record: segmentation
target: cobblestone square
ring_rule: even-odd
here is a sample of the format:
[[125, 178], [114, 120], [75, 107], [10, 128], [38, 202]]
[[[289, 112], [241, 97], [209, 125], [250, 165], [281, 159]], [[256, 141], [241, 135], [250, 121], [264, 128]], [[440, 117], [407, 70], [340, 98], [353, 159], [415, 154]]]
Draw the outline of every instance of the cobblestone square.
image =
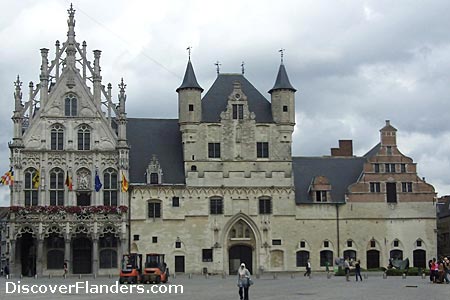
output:
[[[250, 289], [250, 299], [312, 299], [316, 300], [329, 299], [394, 299], [398, 300], [407, 299], [425, 299], [429, 300], [438, 299], [448, 299], [450, 292], [450, 285], [444, 284], [431, 284], [428, 279], [423, 279], [419, 277], [409, 277], [405, 279], [397, 277], [382, 278], [381, 274], [370, 274], [367, 280], [358, 282], [352, 277], [350, 282], [346, 282], [344, 277], [333, 277], [329, 279], [323, 274], [314, 274], [311, 279], [303, 277], [302, 274], [297, 274], [293, 277], [287, 274], [278, 275], [276, 279], [270, 274], [266, 274], [260, 278], [254, 278], [255, 283]], [[14, 282], [17, 288], [18, 280], [23, 285], [50, 285], [63, 286], [74, 285], [78, 282], [89, 282], [89, 285], [106, 285], [110, 287], [116, 284], [116, 278], [101, 277], [97, 278], [88, 277], [78, 278], [74, 277], [65, 279], [61, 278], [30, 278], [14, 279], [6, 281], [4, 277], [0, 279], [0, 299], [31, 299], [38, 300], [43, 299], [47, 300], [54, 299], [124, 299], [128, 298], [137, 299], [184, 299], [188, 300], [201, 299], [239, 299], [237, 292], [236, 281], [234, 275], [223, 278], [219, 276], [211, 276], [207, 278], [194, 274], [191, 279], [188, 275], [180, 275], [173, 279], [167, 284], [183, 285], [183, 294], [150, 294], [151, 285], [144, 285], [145, 290], [144, 294], [133, 293], [129, 294], [91, 294], [83, 292], [79, 293], [72, 292], [63, 294], [57, 293], [17, 294], [19, 293], [6, 294], [7, 282], [11, 291]]]

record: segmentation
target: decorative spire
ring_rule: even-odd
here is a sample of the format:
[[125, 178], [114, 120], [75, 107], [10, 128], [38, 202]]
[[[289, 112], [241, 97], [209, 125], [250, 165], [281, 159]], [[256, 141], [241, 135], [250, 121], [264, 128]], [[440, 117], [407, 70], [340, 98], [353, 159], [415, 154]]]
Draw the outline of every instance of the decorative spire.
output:
[[189, 59], [186, 69], [183, 81], [180, 87], [177, 88], [176, 92], [179, 92], [179, 90], [184, 89], [197, 89], [203, 92], [203, 90], [197, 81], [193, 67], [190, 60]]
[[16, 111], [20, 110], [22, 102], [21, 103], [22, 98], [22, 94], [21, 89], [22, 83], [20, 80], [19, 75], [17, 75], [17, 79], [14, 83], [15, 89], [14, 95], [15, 99], [15, 109]]
[[120, 84], [118, 85], [120, 92], [121, 95], [125, 94], [125, 90], [127, 85], [125, 84], [124, 83], [123, 77], [122, 76]]
[[188, 61], [192, 60], [191, 59], [191, 54], [192, 46], [188, 46], [186, 49], [188, 52]]
[[284, 63], [283, 59], [284, 57], [284, 53], [285, 49], [283, 48], [282, 48], [277, 52], [280, 52], [281, 60], [281, 65], [285, 64]]
[[243, 60], [241, 64], [241, 71], [243, 76], [245, 72], [245, 67], [244, 69], [245, 64]]
[[283, 89], [292, 90], [290, 91], [296, 92], [296, 89], [292, 86], [290, 82], [285, 68], [283, 58], [285, 49], [280, 49], [279, 51], [281, 54], [281, 61], [275, 83], [271, 90], [269, 90], [269, 94], [276, 90]]
[[69, 18], [67, 22], [68, 22], [68, 31], [67, 36], [68, 36], [66, 52], [67, 56], [66, 60], [66, 64], [73, 67], [75, 64], [75, 56], [76, 52], [75, 41], [75, 18], [74, 20], [75, 11], [72, 4], [71, 3], [69, 11], [68, 9]]
[[220, 73], [220, 69], [221, 63], [218, 61], [215, 62], [217, 63], [213, 64], [216, 66], [216, 71], [218, 76]]

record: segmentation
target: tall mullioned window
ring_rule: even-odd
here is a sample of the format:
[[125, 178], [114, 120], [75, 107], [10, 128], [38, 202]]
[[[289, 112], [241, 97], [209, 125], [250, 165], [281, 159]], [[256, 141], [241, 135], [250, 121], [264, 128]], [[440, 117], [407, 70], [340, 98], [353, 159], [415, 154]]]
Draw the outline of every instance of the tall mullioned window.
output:
[[50, 205], [55, 206], [63, 206], [64, 204], [64, 177], [65, 175], [63, 170], [59, 168], [56, 168], [51, 170], [50, 175]]
[[78, 150], [90, 150], [90, 135], [91, 131], [89, 127], [86, 125], [81, 125], [78, 130]]
[[64, 101], [65, 105], [65, 116], [77, 116], [77, 99], [75, 95], [71, 93], [67, 95], [66, 96]]
[[269, 197], [260, 197], [259, 200], [259, 214], [271, 214], [272, 212], [272, 199]]
[[233, 119], [237, 119], [239, 120], [243, 119], [243, 104], [233, 104], [232, 107], [232, 113]]
[[35, 183], [35, 179], [40, 180], [36, 169], [30, 168], [24, 171], [25, 179], [24, 186], [25, 206], [37, 206], [38, 204], [38, 192], [39, 182]]
[[110, 168], [104, 172], [103, 191], [103, 197], [104, 205], [107, 206], [116, 206], [118, 205], [117, 201], [118, 197], [118, 182], [117, 173], [114, 169]]
[[148, 203], [148, 217], [151, 218], [161, 218], [161, 202], [155, 202], [153, 201]]
[[220, 147], [220, 143], [208, 143], [208, 157], [211, 158], [220, 158], [221, 156]]
[[223, 214], [223, 198], [221, 197], [211, 197], [210, 200], [210, 214], [218, 215], [219, 214]]
[[257, 142], [257, 158], [268, 158], [269, 156], [269, 143], [267, 142]]
[[64, 131], [63, 127], [59, 124], [56, 124], [52, 127], [51, 132], [51, 150], [63, 150], [64, 142]]

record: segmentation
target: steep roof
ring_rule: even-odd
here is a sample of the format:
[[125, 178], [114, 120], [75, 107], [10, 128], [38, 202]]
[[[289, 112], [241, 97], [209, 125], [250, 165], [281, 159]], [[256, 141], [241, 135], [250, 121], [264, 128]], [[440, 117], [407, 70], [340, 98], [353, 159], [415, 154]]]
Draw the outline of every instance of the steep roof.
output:
[[180, 87], [176, 90], [177, 92], [182, 89], [189, 88], [198, 89], [202, 91], [203, 91], [203, 88], [201, 88], [197, 81], [193, 67], [190, 60], [189, 60], [187, 65], [183, 81]]
[[439, 219], [444, 218], [450, 217], [450, 196], [448, 195], [440, 198], [438, 203], [437, 206], [437, 214]]
[[161, 166], [163, 173], [162, 184], [184, 184], [184, 169], [181, 134], [178, 123], [178, 119], [149, 119], [129, 118], [127, 125], [127, 135], [130, 146], [130, 182], [135, 183], [145, 183], [145, 173], [148, 165], [152, 158], [154, 153]]
[[271, 107], [271, 103], [241, 74], [219, 74], [215, 81], [202, 100], [202, 122], [220, 122], [220, 116], [221, 112], [225, 111], [227, 105], [228, 97], [233, 91], [233, 81], [239, 81], [243, 92], [247, 97], [248, 104], [250, 112], [254, 112], [256, 116], [256, 123], [269, 123], [273, 122]]
[[275, 90], [280, 89], [285, 89], [292, 90], [294, 93], [296, 90], [291, 84], [288, 77], [284, 64], [282, 63], [279, 68], [279, 69], [274, 86], [273, 87], [270, 91], [269, 89], [269, 93], [271, 93]]
[[381, 147], [381, 143], [379, 143], [376, 145], [363, 156], [363, 157], [368, 158], [370, 158], [374, 156], [379, 152]]
[[331, 202], [336, 203], [345, 203], [345, 195], [349, 186], [357, 181], [363, 169], [363, 166], [366, 159], [362, 157], [293, 157], [293, 163], [294, 181], [297, 204], [308, 203], [312, 203], [313, 201], [309, 192], [309, 188], [312, 181], [316, 176], [323, 176], [327, 177], [331, 185]]

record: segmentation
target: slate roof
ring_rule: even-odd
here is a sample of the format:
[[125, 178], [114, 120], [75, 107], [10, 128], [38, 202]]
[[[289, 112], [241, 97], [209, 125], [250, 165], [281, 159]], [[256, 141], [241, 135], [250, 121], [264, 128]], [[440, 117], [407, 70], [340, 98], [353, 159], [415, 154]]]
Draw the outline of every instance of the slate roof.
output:
[[381, 143], [379, 143], [376, 145], [363, 156], [363, 157], [368, 158], [370, 158], [376, 155], [379, 151], [381, 147]]
[[7, 207], [0, 207], [0, 220], [7, 220], [9, 216], [9, 209], [11, 208]]
[[201, 92], [203, 92], [203, 88], [201, 88], [197, 81], [193, 67], [190, 60], [189, 60], [187, 65], [183, 81], [181, 85], [176, 91], [177, 92], [181, 89], [188, 88], [192, 88], [201, 90]]
[[271, 104], [242, 74], [219, 74], [211, 87], [202, 99], [202, 122], [220, 122], [220, 116], [221, 112], [225, 111], [229, 95], [233, 92], [233, 81], [240, 81], [243, 93], [246, 95], [250, 111], [255, 113], [256, 117], [255, 119], [257, 123], [272, 123], [273, 121], [271, 108]]
[[160, 164], [163, 171], [162, 184], [184, 184], [185, 182], [181, 134], [178, 123], [178, 119], [149, 119], [129, 118], [127, 125], [127, 135], [130, 146], [130, 183], [145, 183], [145, 173], [148, 165], [152, 158], [152, 155], [155, 154]]
[[281, 64], [277, 75], [275, 83], [272, 89], [268, 91], [271, 93], [275, 90], [280, 89], [287, 89], [291, 90], [295, 92], [296, 90], [291, 84], [288, 77], [284, 64]]
[[311, 195], [308, 191], [311, 183], [315, 176], [323, 176], [327, 177], [331, 185], [331, 202], [336, 203], [345, 203], [345, 195], [350, 185], [356, 182], [363, 170], [363, 166], [366, 160], [364, 157], [293, 157], [293, 163], [294, 181], [296, 196], [296, 204], [309, 203], [313, 202]]
[[445, 196], [441, 198], [445, 201], [440, 201], [438, 205], [437, 203], [437, 207], [438, 217], [439, 219], [444, 218], [450, 217], [450, 196]]

